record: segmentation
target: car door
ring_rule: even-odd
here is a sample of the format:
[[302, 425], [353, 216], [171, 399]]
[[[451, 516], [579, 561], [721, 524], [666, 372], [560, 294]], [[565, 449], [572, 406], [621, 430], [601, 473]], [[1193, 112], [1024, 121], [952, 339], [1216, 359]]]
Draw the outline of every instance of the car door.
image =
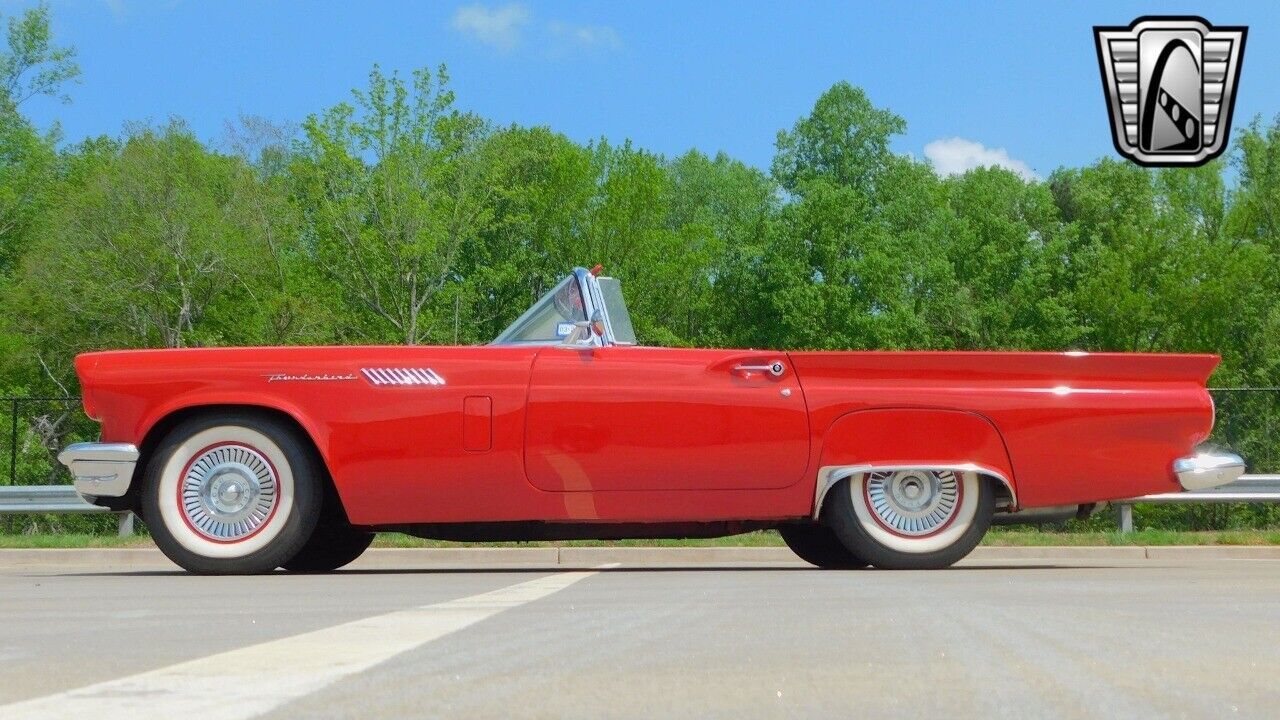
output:
[[781, 352], [653, 348], [629, 346], [582, 348], [547, 347], [539, 351], [531, 376], [526, 414], [525, 472], [530, 483], [545, 491], [582, 491], [760, 489], [787, 487], [798, 481], [806, 469], [809, 451], [809, 430], [804, 398], [787, 355]]

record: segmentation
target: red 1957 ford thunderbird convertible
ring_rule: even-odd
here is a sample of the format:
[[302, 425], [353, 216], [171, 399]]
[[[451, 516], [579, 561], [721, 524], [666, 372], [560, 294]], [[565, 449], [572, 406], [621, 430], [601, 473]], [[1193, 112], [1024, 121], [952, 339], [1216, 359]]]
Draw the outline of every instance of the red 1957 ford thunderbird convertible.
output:
[[969, 554], [992, 523], [1087, 513], [1100, 501], [1223, 484], [1244, 472], [1240, 457], [1196, 448], [1210, 434], [1214, 411], [1204, 384], [1219, 360], [1211, 355], [930, 352], [799, 352], [638, 347], [618, 281], [577, 268], [486, 347], [241, 348], [96, 352], [76, 358], [86, 413], [102, 423], [102, 442], [73, 444], [60, 455], [87, 501], [141, 513], [160, 548], [181, 567], [203, 574], [333, 570], [357, 558], [379, 529], [461, 541], [716, 536], [774, 527], [801, 558], [822, 567], [939, 568]]

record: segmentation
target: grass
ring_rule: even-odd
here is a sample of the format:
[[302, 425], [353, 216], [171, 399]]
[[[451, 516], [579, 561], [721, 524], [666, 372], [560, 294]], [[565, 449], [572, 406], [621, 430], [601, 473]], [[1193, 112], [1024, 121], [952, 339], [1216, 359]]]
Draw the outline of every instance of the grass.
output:
[[1166, 546], [1189, 545], [1280, 545], [1280, 530], [1180, 531], [1145, 529], [1126, 534], [1115, 531], [1053, 532], [1027, 529], [1012, 530], [996, 530], [988, 533], [982, 544], [989, 546]]
[[[1280, 545], [1280, 530], [1174, 531], [1147, 529], [1125, 534], [1114, 532], [1057, 532], [1028, 529], [1006, 530], [997, 529], [988, 533], [983, 542], [987, 546], [1158, 546], [1185, 545]], [[781, 538], [774, 532], [762, 531], [727, 537], [703, 539], [671, 539], [600, 541], [591, 540], [546, 542], [459, 543], [421, 539], [397, 533], [380, 534], [375, 542], [374, 547], [405, 548], [456, 547], [463, 546], [488, 547], [601, 546], [634, 547], [769, 547], [783, 545]], [[123, 538], [111, 535], [69, 534], [15, 534], [0, 536], [0, 549], [25, 548], [148, 548], [154, 545], [146, 534]]]
[[70, 549], [89, 548], [105, 548], [150, 547], [154, 546], [149, 536], [139, 535], [123, 538], [114, 535], [70, 534], [41, 534], [12, 534], [0, 535], [0, 549], [29, 548], [66, 548]]

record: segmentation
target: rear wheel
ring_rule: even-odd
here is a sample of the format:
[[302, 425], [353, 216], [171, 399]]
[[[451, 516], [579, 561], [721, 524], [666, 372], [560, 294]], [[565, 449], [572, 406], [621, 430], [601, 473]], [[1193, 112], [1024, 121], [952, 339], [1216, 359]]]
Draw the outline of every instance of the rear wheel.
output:
[[969, 554], [988, 530], [994, 513], [995, 497], [990, 484], [976, 473], [920, 468], [892, 471], [880, 471], [854, 475], [833, 488], [827, 501], [829, 515], [824, 515], [843, 544], [877, 568], [894, 569], [935, 569], [949, 566]]
[[194, 418], [178, 425], [158, 444], [147, 466], [142, 489], [142, 513], [158, 547], [173, 561], [188, 571], [205, 574], [247, 574], [269, 572], [296, 555], [311, 535], [317, 521], [321, 499], [321, 467], [312, 449], [297, 430], [277, 420], [248, 413], [222, 412]]
[[826, 569], [864, 569], [869, 563], [848, 550], [831, 529], [824, 525], [816, 523], [779, 526], [779, 532], [787, 546], [801, 559], [815, 566]]

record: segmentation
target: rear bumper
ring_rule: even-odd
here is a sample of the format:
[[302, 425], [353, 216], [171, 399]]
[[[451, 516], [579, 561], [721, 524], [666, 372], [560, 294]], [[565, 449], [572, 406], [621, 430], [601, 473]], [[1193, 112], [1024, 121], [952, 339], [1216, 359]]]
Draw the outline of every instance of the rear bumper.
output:
[[133, 445], [126, 443], [75, 443], [65, 448], [58, 456], [58, 460], [68, 468], [73, 476], [75, 489], [82, 496], [87, 498], [102, 497], [119, 497], [125, 495], [129, 489], [140, 451]]
[[1173, 464], [1173, 470], [1184, 490], [1201, 490], [1215, 487], [1232, 482], [1245, 472], [1245, 461], [1238, 455], [1217, 450], [1201, 450], [1194, 455], [1178, 459]]

